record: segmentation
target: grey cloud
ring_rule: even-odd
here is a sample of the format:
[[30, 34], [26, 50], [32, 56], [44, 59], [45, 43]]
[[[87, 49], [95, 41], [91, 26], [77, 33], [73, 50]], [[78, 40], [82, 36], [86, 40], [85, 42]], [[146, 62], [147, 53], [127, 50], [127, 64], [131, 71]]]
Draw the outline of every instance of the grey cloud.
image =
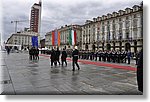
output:
[[[138, 4], [142, 1], [138, 0], [131, 1], [127, 0], [126, 1], [118, 0], [114, 0], [117, 1], [113, 3], [113, 0], [109, 0], [110, 4], [109, 2], [108, 4], [106, 0], [63, 0], [58, 1], [46, 0], [41, 0], [43, 1], [42, 10], [42, 20], [41, 31], [41, 35], [44, 36], [46, 32], [50, 31], [61, 26], [68, 24], [76, 23], [77, 24], [83, 24], [87, 19], [91, 19], [92, 21], [92, 18], [100, 16], [105, 15], [108, 13], [112, 13], [113, 11], [117, 11], [121, 9], [125, 9], [127, 7], [132, 7], [134, 4]], [[4, 0], [5, 2], [5, 4], [3, 1], [3, 13], [3, 19], [5, 39], [6, 40], [13, 31], [14, 33], [14, 25], [9, 23], [12, 20], [25, 20], [30, 18], [30, 14], [31, 6], [36, 2], [38, 2], [38, 0], [28, 0], [26, 1], [24, 0], [22, 4], [21, 2], [22, 0]], [[29, 26], [29, 23], [25, 22], [23, 23], [19, 23], [19, 25], [18, 29], [20, 28], [21, 30], [24, 26], [25, 27]], [[7, 1], [9, 2], [8, 4]]]

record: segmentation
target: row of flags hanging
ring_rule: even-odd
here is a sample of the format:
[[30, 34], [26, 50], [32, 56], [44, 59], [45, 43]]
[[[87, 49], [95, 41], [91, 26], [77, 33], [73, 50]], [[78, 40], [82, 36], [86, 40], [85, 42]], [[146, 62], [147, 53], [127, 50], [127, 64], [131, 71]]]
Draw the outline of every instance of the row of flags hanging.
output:
[[[52, 46], [60, 46], [61, 39], [60, 35], [61, 35], [59, 31], [57, 29], [53, 31], [52, 32]], [[69, 28], [69, 35], [68, 39], [69, 45], [76, 45], [77, 35], [76, 30], [75, 30], [71, 28], [70, 30]], [[34, 47], [38, 47], [38, 36], [32, 36], [32, 46]], [[107, 40], [111, 40], [112, 36], [109, 31], [107, 35], [106, 34], [107, 38], [106, 36]], [[100, 28], [98, 24], [98, 33], [100, 30]], [[99, 40], [99, 36], [97, 36], [97, 40]]]
[[[61, 39], [60, 34], [61, 33], [57, 30], [53, 30], [55, 31], [52, 31], [52, 46], [60, 46]], [[70, 29], [69, 31], [69, 35], [68, 39], [69, 45], [76, 45], [76, 43], [77, 35], [76, 30]], [[32, 46], [34, 47], [38, 47], [38, 36], [32, 36]]]
[[[52, 46], [60, 46], [60, 40], [61, 42], [60, 33], [58, 30], [54, 30], [53, 32], [52, 30]], [[76, 30], [70, 29], [69, 30], [69, 35], [68, 39], [69, 45], [76, 45], [76, 41], [77, 37]]]

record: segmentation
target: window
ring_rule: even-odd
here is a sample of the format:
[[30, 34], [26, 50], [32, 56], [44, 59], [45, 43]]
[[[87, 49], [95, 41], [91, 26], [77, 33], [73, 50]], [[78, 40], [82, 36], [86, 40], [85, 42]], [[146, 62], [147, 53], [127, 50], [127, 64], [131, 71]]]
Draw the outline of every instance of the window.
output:
[[137, 36], [137, 30], [135, 30], [134, 33], [134, 37], [136, 40]]
[[107, 31], [110, 31], [110, 25], [107, 26]]
[[122, 29], [123, 28], [122, 23], [121, 21], [119, 24], [119, 29]]
[[102, 26], [102, 31], [104, 34], [105, 30], [105, 26]]
[[122, 21], [121, 17], [120, 19], [119, 17], [119, 21]]
[[113, 30], [116, 30], [115, 24], [113, 24]]
[[126, 24], [126, 28], [129, 28], [130, 27], [130, 23], [127, 19]]
[[115, 32], [113, 32], [113, 40], [117, 39], [116, 38]]
[[133, 27], [137, 27], [137, 19], [134, 19], [133, 22]]
[[129, 33], [127, 32], [126, 34], [126, 38], [129, 39]]
[[107, 21], [107, 24], [109, 24], [109, 21]]
[[138, 17], [136, 16], [138, 15], [134, 14], [134, 18]]
[[115, 20], [113, 20], [113, 23], [115, 23]]

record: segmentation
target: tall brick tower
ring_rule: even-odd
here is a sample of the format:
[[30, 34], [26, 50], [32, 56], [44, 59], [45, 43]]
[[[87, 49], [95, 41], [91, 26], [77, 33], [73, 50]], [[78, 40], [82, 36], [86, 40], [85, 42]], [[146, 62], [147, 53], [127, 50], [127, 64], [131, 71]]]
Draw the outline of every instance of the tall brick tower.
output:
[[35, 4], [31, 7], [31, 14], [30, 23], [30, 27], [31, 31], [36, 32], [40, 34], [41, 22], [41, 14], [42, 4], [41, 0], [40, 0], [38, 4], [37, 3], [33, 3]]

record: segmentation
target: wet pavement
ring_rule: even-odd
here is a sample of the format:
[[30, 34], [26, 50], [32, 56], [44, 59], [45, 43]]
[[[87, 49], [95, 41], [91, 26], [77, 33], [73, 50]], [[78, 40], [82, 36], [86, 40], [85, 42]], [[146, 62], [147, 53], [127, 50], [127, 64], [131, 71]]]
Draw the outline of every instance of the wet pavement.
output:
[[1, 69], [3, 73], [1, 74], [0, 75], [0, 85], [3, 86], [1, 95], [2, 94], [7, 94], [5, 95], [14, 94], [44, 94], [42, 95], [49, 94], [51, 95], [56, 94], [77, 94], [90, 95], [94, 94], [99, 95], [137, 95], [141, 94], [137, 89], [136, 75], [136, 71], [107, 67], [103, 66], [99, 66], [88, 64], [87, 64], [80, 62], [79, 64], [81, 68], [81, 70], [77, 70], [73, 72], [72, 69], [72, 65], [71, 61], [68, 61], [68, 65], [67, 67], [63, 67], [59, 66], [51, 68], [50, 65], [50, 61], [48, 57], [40, 56], [40, 60], [38, 61], [30, 61], [28, 58], [28, 54], [24, 53], [10, 53], [10, 55], [5, 54], [7, 53], [2, 53], [3, 57], [1, 59], [3, 63], [1, 63]]

